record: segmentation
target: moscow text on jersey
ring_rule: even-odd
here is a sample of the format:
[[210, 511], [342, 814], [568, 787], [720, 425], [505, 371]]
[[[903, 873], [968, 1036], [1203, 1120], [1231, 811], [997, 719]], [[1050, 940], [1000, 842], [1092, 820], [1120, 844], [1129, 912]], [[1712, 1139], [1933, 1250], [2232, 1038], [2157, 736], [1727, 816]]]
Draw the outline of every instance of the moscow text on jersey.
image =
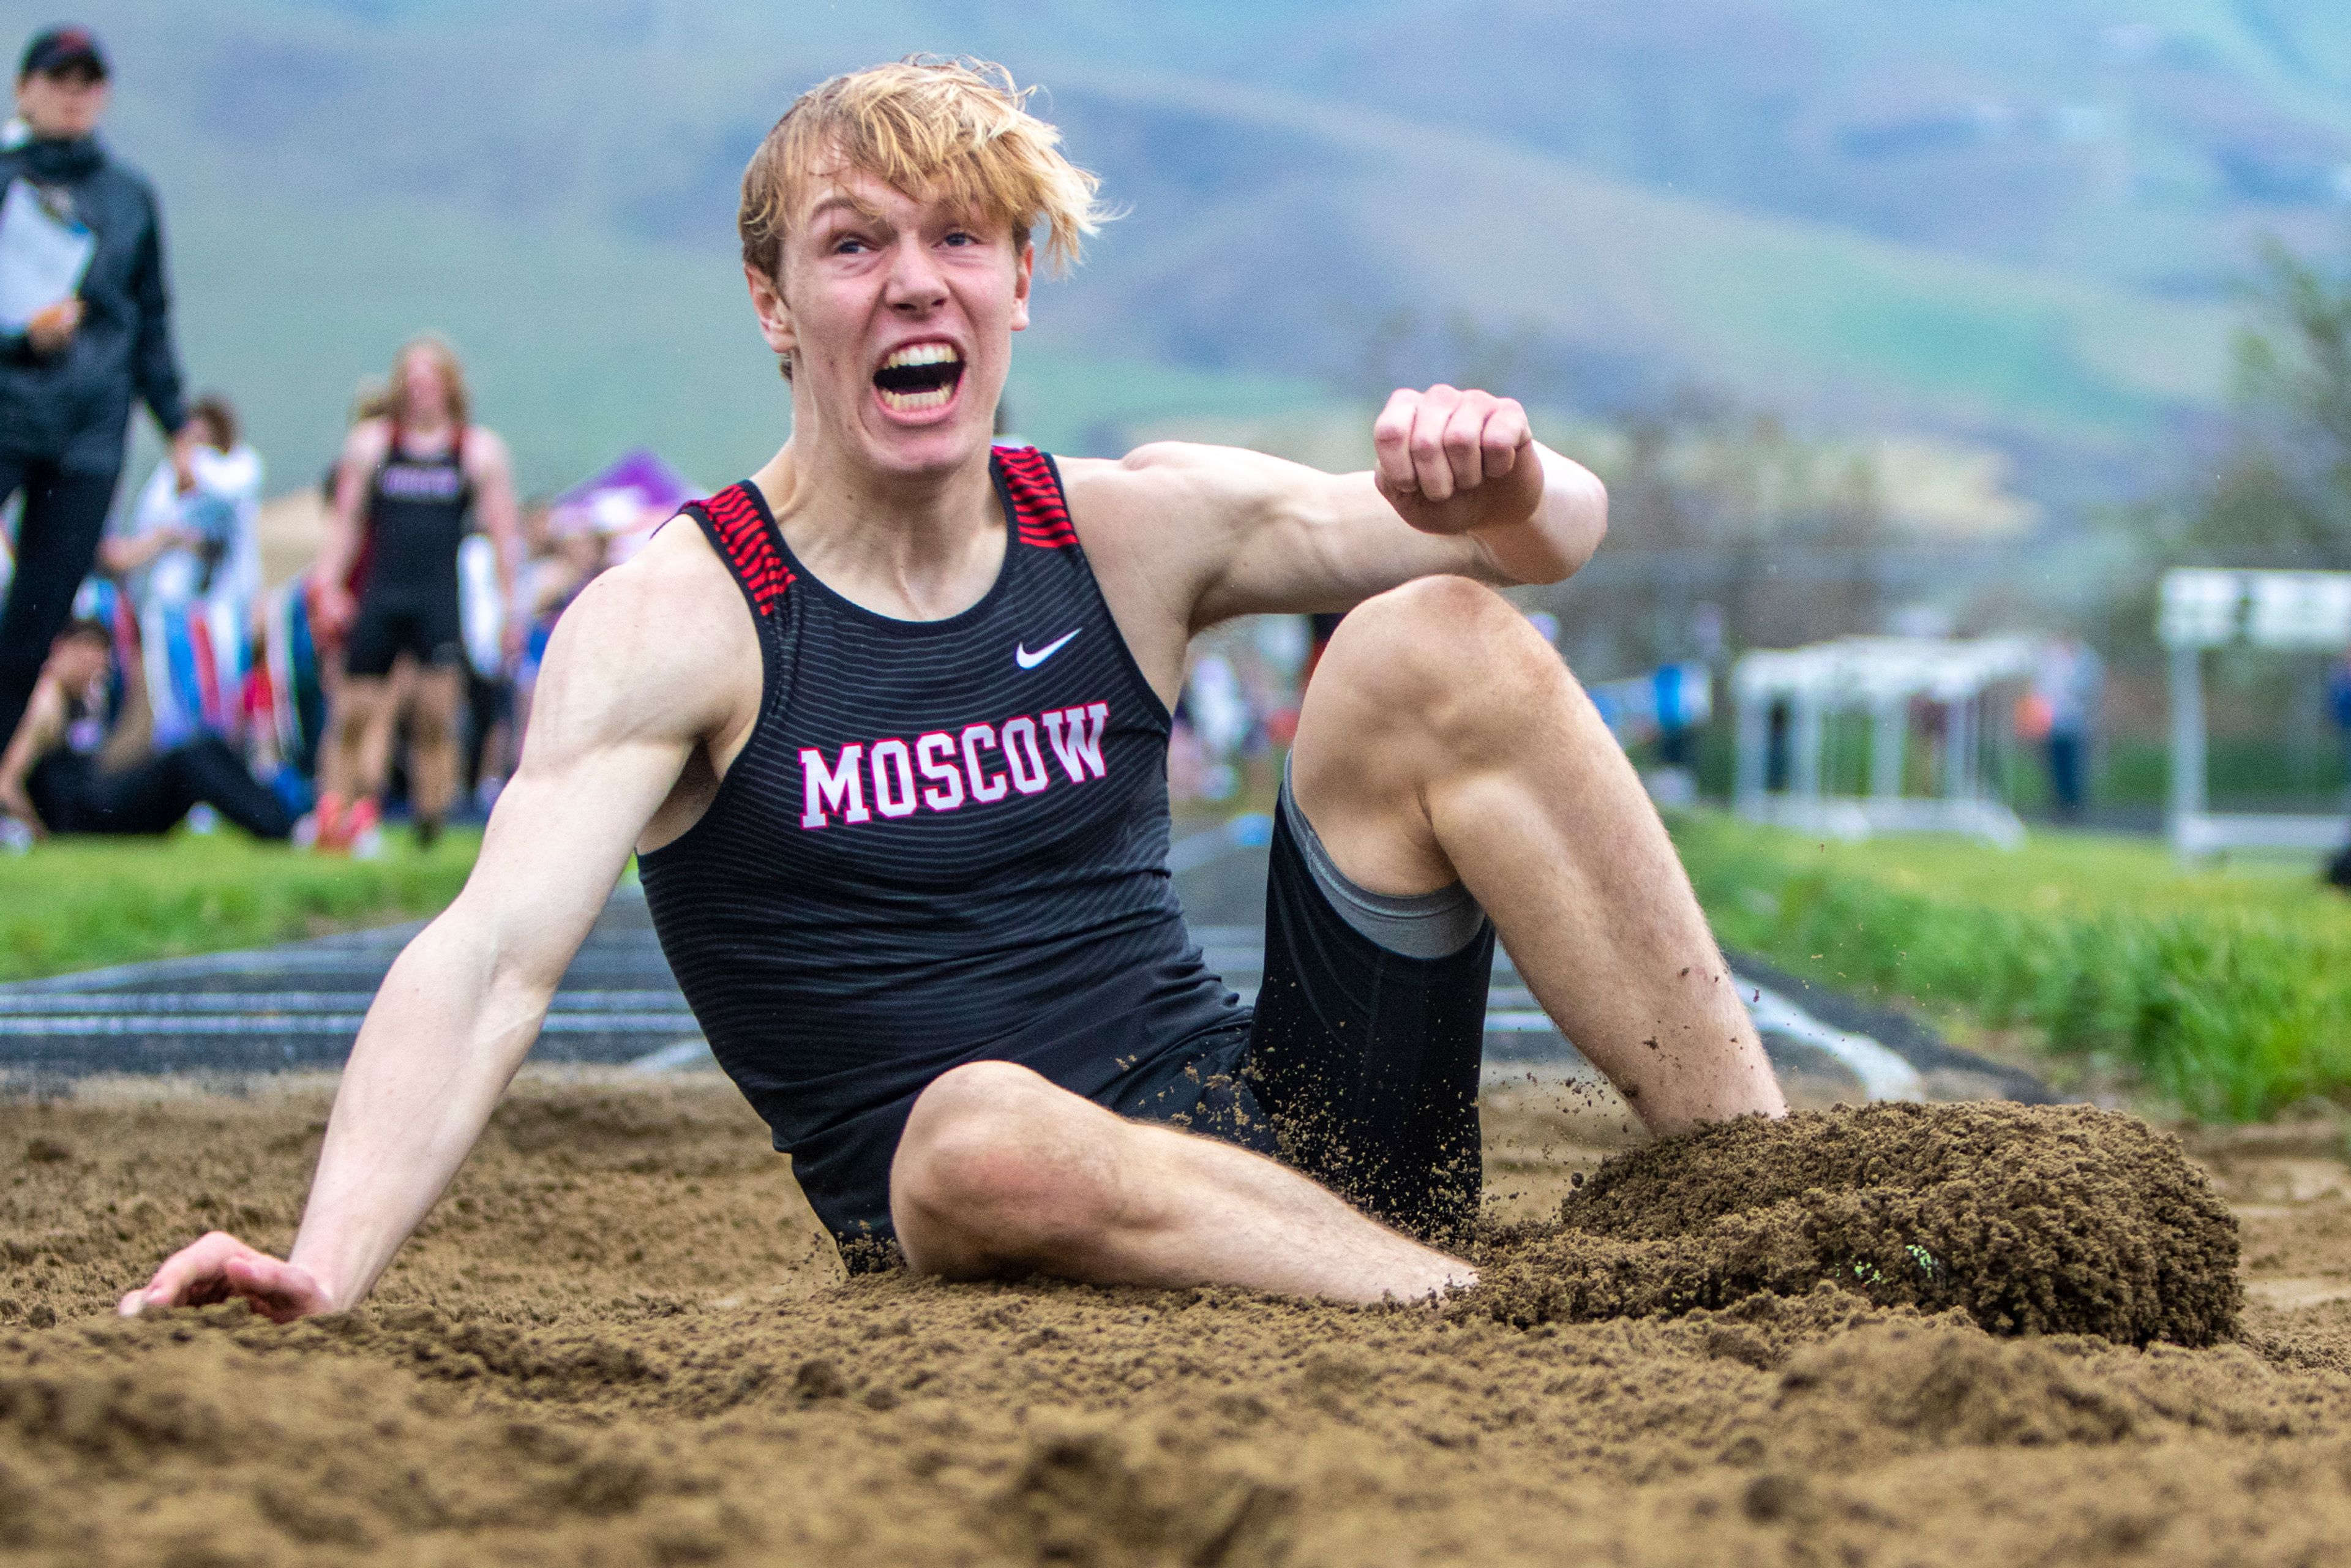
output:
[[1054, 785], [1054, 771], [1046, 759], [1048, 749], [1070, 786], [1105, 777], [1102, 740], [1110, 712], [1107, 703], [1096, 702], [1006, 719], [927, 732], [911, 740], [896, 737], [845, 744], [830, 762], [816, 746], [799, 748], [804, 800], [799, 824], [803, 830], [824, 829], [834, 817], [845, 825], [912, 816], [918, 809], [944, 812], [1001, 801], [1009, 795], [1036, 796]]

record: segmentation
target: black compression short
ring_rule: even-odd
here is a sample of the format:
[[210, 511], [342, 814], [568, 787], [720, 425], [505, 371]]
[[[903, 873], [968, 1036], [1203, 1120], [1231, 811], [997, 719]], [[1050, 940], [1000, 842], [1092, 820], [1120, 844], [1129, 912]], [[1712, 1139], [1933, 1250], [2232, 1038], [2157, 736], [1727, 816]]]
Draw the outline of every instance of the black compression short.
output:
[[404, 652], [427, 667], [454, 667], [464, 658], [462, 615], [455, 593], [396, 595], [371, 591], [363, 595], [346, 645], [345, 670], [349, 675], [378, 679], [389, 674], [397, 657]]
[[1464, 1240], [1482, 1195], [1482, 1149], [1477, 1104], [1494, 941], [1493, 926], [1473, 913], [1476, 932], [1454, 951], [1432, 957], [1409, 956], [1371, 938], [1343, 915], [1313, 874], [1286, 786], [1270, 847], [1263, 980], [1249, 1030], [1215, 1040], [1179, 1071], [1154, 1072], [1155, 1082], [1115, 1084], [1102, 1103], [1124, 1115], [1167, 1121], [1281, 1158], [1375, 1217], [1433, 1244]]

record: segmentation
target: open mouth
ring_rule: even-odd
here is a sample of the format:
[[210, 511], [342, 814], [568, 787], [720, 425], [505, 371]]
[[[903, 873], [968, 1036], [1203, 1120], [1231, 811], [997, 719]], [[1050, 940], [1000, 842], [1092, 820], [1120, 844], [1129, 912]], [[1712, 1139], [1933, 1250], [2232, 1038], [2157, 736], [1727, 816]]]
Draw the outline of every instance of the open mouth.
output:
[[872, 380], [886, 407], [896, 413], [916, 413], [942, 407], [953, 400], [966, 366], [956, 349], [945, 342], [914, 343], [892, 353]]

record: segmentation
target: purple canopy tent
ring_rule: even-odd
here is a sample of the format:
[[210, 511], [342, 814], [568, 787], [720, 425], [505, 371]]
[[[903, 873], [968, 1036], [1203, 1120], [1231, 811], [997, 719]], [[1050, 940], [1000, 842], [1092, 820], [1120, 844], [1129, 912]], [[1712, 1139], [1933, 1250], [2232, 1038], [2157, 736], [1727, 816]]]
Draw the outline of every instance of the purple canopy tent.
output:
[[694, 485], [654, 452], [642, 448], [631, 451], [598, 473], [565, 490], [552, 502], [549, 527], [557, 537], [590, 531], [611, 539], [615, 561], [633, 553], [660, 524], [686, 501], [702, 498], [707, 492]]

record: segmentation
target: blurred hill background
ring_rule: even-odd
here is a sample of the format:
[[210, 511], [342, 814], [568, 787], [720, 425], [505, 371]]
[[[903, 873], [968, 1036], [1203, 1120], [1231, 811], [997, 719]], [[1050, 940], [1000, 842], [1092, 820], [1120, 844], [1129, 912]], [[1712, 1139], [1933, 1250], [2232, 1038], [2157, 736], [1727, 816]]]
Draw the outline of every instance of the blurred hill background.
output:
[[[1803, 513], [1824, 548], [1932, 550], [1954, 547], [2096, 550], [2091, 519], [2192, 469], [2225, 408], [2237, 288], [2263, 235], [2306, 253], [2336, 247], [2351, 208], [2351, 7], [2313, 0], [1200, 0], [1162, 6], [997, 0], [782, 5], [755, 1], [271, 0], [197, 8], [154, 0], [99, 0], [81, 8], [117, 59], [113, 142], [162, 187], [191, 374], [237, 397], [282, 486], [329, 460], [352, 385], [419, 327], [445, 329], [474, 366], [479, 412], [513, 439], [527, 486], [548, 489], [641, 441], [716, 484], [759, 462], [784, 426], [784, 392], [743, 305], [731, 235], [737, 178], [756, 141], [797, 91], [833, 71], [922, 48], [1004, 60], [1129, 211], [1073, 278], [1047, 289], [1018, 357], [1010, 403], [1020, 433], [1067, 452], [1111, 453], [1154, 433], [1210, 434], [1341, 463], [1363, 447], [1370, 402], [1396, 381], [1467, 377], [1516, 392], [1616, 481], [1628, 541], [1668, 549]], [[8, 4], [10, 46], [52, 15]], [[1710, 524], [1677, 500], [1708, 474]]]

